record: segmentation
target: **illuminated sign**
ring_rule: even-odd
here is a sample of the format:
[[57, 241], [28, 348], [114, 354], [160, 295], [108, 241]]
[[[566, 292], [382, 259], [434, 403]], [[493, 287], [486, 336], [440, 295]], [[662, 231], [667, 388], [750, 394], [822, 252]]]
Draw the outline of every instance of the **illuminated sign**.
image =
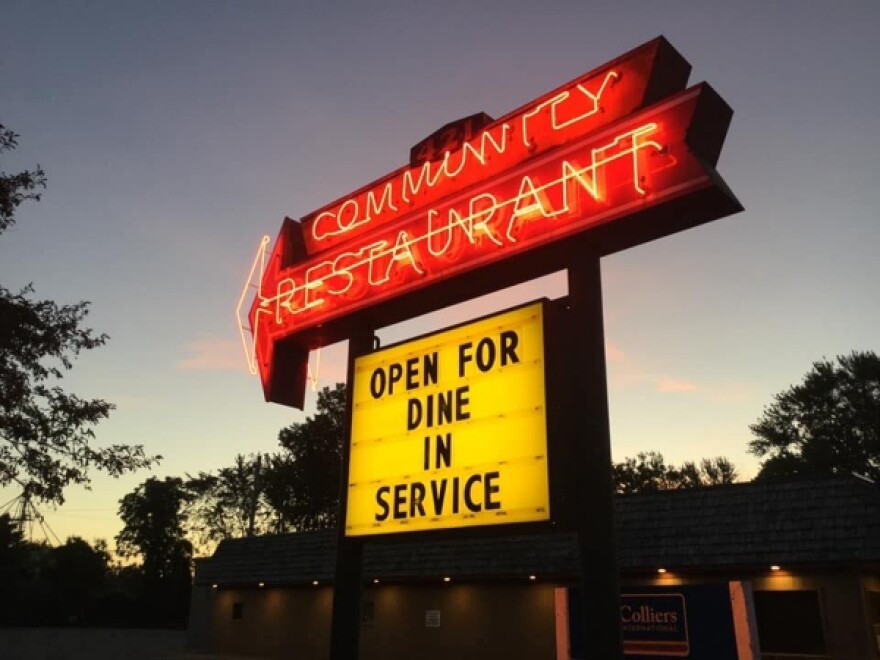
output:
[[544, 371], [543, 304], [536, 303], [366, 355], [355, 360], [352, 427], [345, 535], [357, 536], [548, 520], [550, 515]]
[[690, 651], [685, 595], [678, 593], [653, 593], [649, 594], [620, 594], [620, 618], [624, 652], [627, 656], [676, 657], [688, 656]]
[[558, 269], [560, 251], [580, 249], [606, 254], [734, 212], [740, 207], [713, 169], [730, 119], [730, 110], [707, 84], [683, 90], [689, 67], [664, 39], [657, 39], [484, 126], [473, 136], [466, 119], [463, 130], [449, 129], [416, 149], [411, 164], [295, 222], [287, 219], [270, 254], [268, 237], [263, 240], [239, 307], [252, 286], [258, 289], [248, 316], [252, 339], [242, 336], [252, 371], [260, 373], [267, 400], [302, 407], [308, 351], [347, 337], [353, 324], [365, 318], [375, 326], [393, 322]]

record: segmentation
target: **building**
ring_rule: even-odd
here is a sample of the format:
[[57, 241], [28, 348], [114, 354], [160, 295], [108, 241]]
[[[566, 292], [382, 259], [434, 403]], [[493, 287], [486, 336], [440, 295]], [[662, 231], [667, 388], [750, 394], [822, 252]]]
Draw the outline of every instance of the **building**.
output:
[[[698, 589], [721, 588], [727, 602], [732, 658], [865, 660], [880, 658], [880, 488], [856, 476], [780, 483], [752, 483], [617, 497], [618, 546], [622, 593], [676, 596], [683, 602]], [[416, 540], [365, 544], [361, 645], [361, 659], [433, 658], [568, 658], [579, 653], [576, 626], [569, 628], [570, 589], [580, 580], [575, 536], [562, 532], [528, 536], [508, 535], [429, 543]], [[228, 540], [221, 543], [212, 557], [197, 564], [187, 644], [192, 652], [268, 658], [326, 658], [329, 644], [336, 531], [328, 531]], [[682, 657], [707, 657], [708, 652], [697, 648], [702, 607], [690, 605], [690, 630], [684, 630], [685, 646], [670, 652]]]

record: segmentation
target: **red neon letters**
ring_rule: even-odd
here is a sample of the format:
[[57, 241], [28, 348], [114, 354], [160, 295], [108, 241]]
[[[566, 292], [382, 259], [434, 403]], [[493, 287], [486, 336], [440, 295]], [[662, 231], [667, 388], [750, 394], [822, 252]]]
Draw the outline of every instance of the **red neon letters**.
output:
[[299, 224], [288, 220], [267, 260], [268, 239], [264, 239], [250, 276], [262, 273], [249, 316], [253, 343], [245, 342], [253, 370], [259, 370], [267, 400], [301, 406], [300, 388], [280, 385], [275, 367], [282, 342], [288, 359], [302, 360], [308, 350], [345, 337], [344, 325], [361, 311], [377, 309], [398, 298], [596, 228], [714, 184], [715, 177], [694, 154], [689, 134], [703, 130], [706, 119], [698, 109], [718, 99], [708, 87], [697, 86], [633, 114], [653, 94], [669, 95], [670, 88], [682, 86], [681, 61], [666, 66], [665, 78], [656, 71], [659, 50], [669, 44], [657, 39], [621, 59], [560, 88], [487, 126], [480, 134], [457, 150], [415, 167], [405, 167], [305, 217]]

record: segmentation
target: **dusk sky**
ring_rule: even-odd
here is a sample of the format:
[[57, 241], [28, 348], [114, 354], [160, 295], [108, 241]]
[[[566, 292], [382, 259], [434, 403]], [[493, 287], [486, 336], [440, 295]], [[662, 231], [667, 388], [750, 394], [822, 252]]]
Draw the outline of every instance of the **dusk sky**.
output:
[[[90, 326], [112, 337], [106, 346], [81, 357], [63, 384], [81, 396], [106, 398], [118, 407], [96, 430], [96, 444], [132, 443], [165, 457], [152, 476], [181, 475], [231, 465], [235, 454], [275, 451], [279, 430], [313, 412], [313, 393], [305, 413], [264, 402], [258, 378], [248, 374], [235, 320], [235, 308], [261, 236], [276, 236], [285, 215], [298, 218], [403, 165], [410, 147], [449, 121], [483, 110], [495, 118], [662, 33], [694, 67], [690, 82], [709, 81], [736, 113], [717, 169], [747, 209], [742, 213], [605, 258], [602, 265], [613, 457], [658, 450], [671, 462], [725, 454], [747, 479], [755, 475], [759, 461], [747, 453], [749, 428], [775, 393], [802, 379], [814, 360], [860, 350], [880, 350], [880, 191], [876, 164], [880, 155], [880, 1], [731, 2], [621, 1], [363, 2], [31, 2], [4, 0], [0, 42], [0, 122], [20, 134], [20, 148], [2, 158], [7, 173], [42, 165], [50, 182], [42, 201], [19, 207], [16, 226], [0, 236], [0, 283], [14, 291], [33, 281], [38, 296], [64, 303], [91, 300]], [[118, 500], [152, 474], [144, 471], [116, 480], [95, 474], [92, 491], [71, 488], [61, 509], [42, 508], [56, 535], [111, 538], [119, 531]], [[559, 275], [378, 332], [385, 344], [536, 298], [565, 295], [564, 278]], [[320, 385], [344, 379], [345, 345], [321, 351]], [[17, 493], [5, 488], [0, 502]]]

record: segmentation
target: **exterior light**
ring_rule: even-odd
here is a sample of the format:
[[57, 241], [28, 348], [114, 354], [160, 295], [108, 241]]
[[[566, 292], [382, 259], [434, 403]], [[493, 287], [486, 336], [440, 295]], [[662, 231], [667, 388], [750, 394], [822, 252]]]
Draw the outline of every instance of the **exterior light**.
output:
[[376, 584], [378, 584], [380, 582], [378, 578], [374, 578], [376, 579], [373, 579], [373, 583]]
[[451, 581], [451, 577], [447, 576], [443, 578], [443, 581], [447, 583]]
[[214, 583], [213, 585], [212, 583], [212, 589], [216, 589], [218, 588], [218, 584]]
[[778, 565], [771, 565], [770, 568], [771, 571], [777, 571], [781, 570], [781, 567]]
[[536, 579], [536, 575], [529, 575], [529, 580], [531, 581], [535, 581]]
[[657, 569], [657, 573], [659, 574], [663, 574], [667, 573], [667, 569], [662, 567]]
[[261, 581], [261, 582], [258, 583], [258, 586], [261, 588], [265, 587], [265, 583]]
[[315, 580], [311, 583], [315, 586], [317, 586], [319, 585], [319, 581], [317, 580]]

